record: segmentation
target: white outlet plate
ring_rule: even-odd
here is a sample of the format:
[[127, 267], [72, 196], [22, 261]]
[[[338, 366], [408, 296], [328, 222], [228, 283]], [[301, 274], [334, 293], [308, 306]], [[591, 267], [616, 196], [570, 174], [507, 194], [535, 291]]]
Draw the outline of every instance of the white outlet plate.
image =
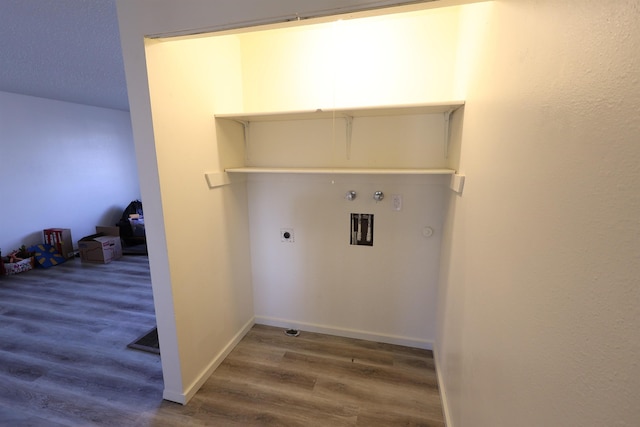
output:
[[281, 242], [285, 242], [292, 243], [294, 242], [294, 232], [292, 228], [281, 228], [280, 230]]

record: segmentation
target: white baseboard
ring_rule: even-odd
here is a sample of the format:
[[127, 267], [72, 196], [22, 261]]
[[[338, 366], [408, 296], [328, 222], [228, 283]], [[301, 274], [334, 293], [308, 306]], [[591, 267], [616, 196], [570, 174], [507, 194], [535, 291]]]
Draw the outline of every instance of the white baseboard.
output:
[[287, 329], [297, 329], [309, 332], [313, 332], [352, 338], [405, 346], [431, 350], [433, 349], [433, 341], [418, 339], [408, 337], [384, 334], [343, 328], [339, 328], [331, 326], [314, 324], [282, 319], [263, 316], [255, 316], [255, 323], [270, 326], [279, 327]]
[[444, 418], [446, 427], [453, 427], [453, 424], [451, 420], [450, 411], [442, 374], [440, 368], [438, 353], [436, 347], [433, 350], [435, 366], [438, 384], [442, 403], [443, 411]]
[[166, 390], [163, 393], [163, 399], [186, 405], [189, 401], [223, 361], [248, 332], [255, 323], [254, 318], [251, 318], [231, 340], [213, 359], [193, 383], [182, 393], [176, 393]]
[[177, 403], [184, 405], [187, 403], [186, 396], [184, 393], [176, 393], [172, 391], [164, 389], [163, 394], [163, 399], [169, 401]]

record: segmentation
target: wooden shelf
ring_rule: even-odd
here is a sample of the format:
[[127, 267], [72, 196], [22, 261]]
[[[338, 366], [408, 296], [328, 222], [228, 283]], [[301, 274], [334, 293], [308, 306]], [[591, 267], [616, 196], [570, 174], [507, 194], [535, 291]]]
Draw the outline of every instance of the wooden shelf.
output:
[[[422, 115], [429, 114], [443, 114], [444, 118], [445, 134], [444, 139], [445, 153], [448, 147], [449, 118], [452, 113], [464, 105], [464, 101], [455, 100], [435, 103], [409, 104], [379, 106], [356, 108], [343, 108], [293, 111], [276, 111], [230, 114], [215, 114], [216, 119], [235, 121], [242, 124], [244, 128], [244, 137], [245, 151], [250, 152], [249, 128], [251, 122], [261, 122], [311, 120], [339, 118], [346, 119], [346, 159], [350, 158], [351, 146], [351, 130], [355, 118], [366, 117]], [[440, 168], [436, 169], [422, 168], [351, 168], [329, 167], [237, 167], [224, 170], [231, 174], [299, 174], [372, 175], [454, 175], [455, 171], [451, 169]], [[211, 178], [213, 183], [220, 182], [227, 184], [224, 179]]]
[[268, 112], [242, 113], [232, 114], [216, 114], [214, 118], [221, 119], [228, 119], [242, 122], [296, 120], [325, 119], [336, 117], [366, 117], [423, 114], [450, 113], [463, 106], [465, 102], [456, 100], [438, 103], [410, 104], [376, 107], [323, 109], [311, 110]]
[[257, 173], [280, 174], [353, 174], [364, 175], [368, 174], [383, 175], [452, 175], [456, 172], [452, 169], [414, 169], [392, 168], [298, 168], [266, 167], [241, 167], [225, 169], [226, 173]]

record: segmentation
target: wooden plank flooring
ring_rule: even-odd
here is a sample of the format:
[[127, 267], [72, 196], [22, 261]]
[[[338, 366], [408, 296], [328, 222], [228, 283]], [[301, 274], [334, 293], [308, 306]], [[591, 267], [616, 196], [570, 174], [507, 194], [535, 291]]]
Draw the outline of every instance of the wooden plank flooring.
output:
[[163, 386], [159, 355], [125, 348], [127, 344], [155, 325], [147, 258], [143, 256], [126, 256], [108, 265], [84, 264], [77, 259], [47, 270], [39, 269], [18, 275], [0, 278], [0, 426], [377, 426], [444, 426], [441, 405], [431, 351], [304, 332], [297, 337], [286, 336], [281, 329], [256, 325], [226, 359], [187, 406], [161, 400]]
[[37, 269], [13, 276], [0, 277], [0, 426], [48, 426], [135, 425], [139, 416], [139, 408], [153, 409], [161, 398], [163, 386], [160, 359], [157, 355], [126, 349], [127, 344], [155, 325], [155, 320], [147, 257], [124, 257], [110, 264], [87, 264], [75, 259], [49, 269]]

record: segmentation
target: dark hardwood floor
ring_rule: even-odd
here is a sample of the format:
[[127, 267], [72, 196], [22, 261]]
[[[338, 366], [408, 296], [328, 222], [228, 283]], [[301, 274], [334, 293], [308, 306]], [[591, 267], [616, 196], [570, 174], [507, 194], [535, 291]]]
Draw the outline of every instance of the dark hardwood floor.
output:
[[286, 336], [281, 329], [256, 325], [226, 359], [187, 406], [161, 400], [163, 385], [159, 355], [126, 348], [127, 344], [154, 326], [155, 322], [147, 258], [143, 256], [127, 256], [110, 264], [83, 264], [77, 258], [52, 269], [38, 269], [14, 276], [0, 277], [0, 426], [375, 426], [445, 426], [431, 351], [304, 332], [297, 337]]
[[16, 275], [0, 277], [0, 425], [50, 426], [135, 425], [141, 410], [153, 409], [161, 398], [163, 385], [159, 356], [126, 348], [127, 344], [155, 325], [155, 317], [149, 276], [148, 259], [144, 256], [128, 256], [109, 264], [87, 264], [75, 258], [51, 269], [37, 269]]

